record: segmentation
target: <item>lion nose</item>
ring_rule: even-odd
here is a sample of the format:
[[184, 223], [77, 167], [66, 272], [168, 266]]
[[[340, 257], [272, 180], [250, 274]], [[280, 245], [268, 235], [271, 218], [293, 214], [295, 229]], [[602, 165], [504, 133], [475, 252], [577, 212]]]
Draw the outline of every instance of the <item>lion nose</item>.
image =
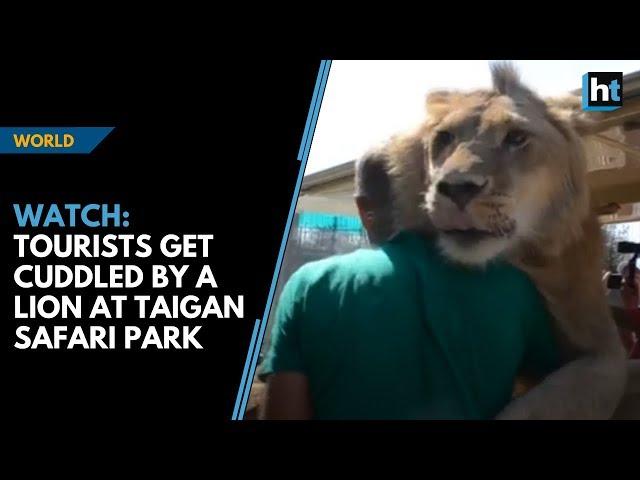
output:
[[463, 181], [454, 183], [441, 180], [437, 186], [438, 193], [451, 199], [461, 210], [465, 208], [467, 204], [483, 190], [487, 182], [479, 184], [472, 181]]

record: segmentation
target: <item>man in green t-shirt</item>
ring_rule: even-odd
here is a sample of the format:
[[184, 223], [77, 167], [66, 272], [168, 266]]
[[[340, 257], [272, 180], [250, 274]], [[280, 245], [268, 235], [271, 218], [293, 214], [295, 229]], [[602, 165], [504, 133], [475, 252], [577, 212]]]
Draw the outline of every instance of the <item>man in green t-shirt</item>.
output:
[[[517, 373], [544, 376], [560, 365], [551, 330], [551, 319], [535, 287], [524, 273], [505, 263], [496, 260], [483, 269], [470, 268], [454, 264], [440, 254], [432, 240], [414, 233], [403, 232], [375, 249], [364, 249], [304, 265], [288, 281], [280, 297], [273, 325], [270, 349], [261, 368], [261, 375], [268, 378], [263, 417], [269, 419], [487, 419], [495, 417], [510, 401]], [[363, 221], [368, 230], [375, 229], [375, 206], [362, 201], [362, 195], [358, 201]]]

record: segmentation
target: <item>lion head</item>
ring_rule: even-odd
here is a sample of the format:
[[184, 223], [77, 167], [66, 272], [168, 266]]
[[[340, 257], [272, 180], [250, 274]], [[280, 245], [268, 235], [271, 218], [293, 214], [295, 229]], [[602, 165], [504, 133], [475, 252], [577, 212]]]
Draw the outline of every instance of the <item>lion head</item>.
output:
[[[414, 134], [396, 141], [388, 153], [391, 165], [390, 173], [396, 178], [395, 193], [404, 223], [429, 224], [438, 234], [439, 245], [448, 257], [466, 264], [482, 264], [524, 242], [543, 243], [552, 231], [555, 237], [569, 241], [579, 234], [581, 222], [589, 213], [588, 187], [586, 181], [586, 161], [581, 136], [589, 132], [593, 124], [580, 109], [579, 99], [543, 100], [521, 83], [515, 69], [507, 63], [492, 66], [493, 88], [465, 93], [453, 91], [437, 91], [427, 96], [427, 120]], [[412, 204], [418, 206], [408, 214]]]

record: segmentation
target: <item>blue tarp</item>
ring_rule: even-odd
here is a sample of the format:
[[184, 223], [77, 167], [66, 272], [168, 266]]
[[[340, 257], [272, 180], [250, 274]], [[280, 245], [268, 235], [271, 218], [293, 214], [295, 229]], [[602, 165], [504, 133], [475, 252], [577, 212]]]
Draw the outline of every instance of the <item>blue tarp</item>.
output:
[[335, 229], [341, 232], [358, 232], [362, 231], [363, 227], [359, 217], [355, 216], [340, 215], [312, 212], [301, 212], [299, 215], [299, 220], [298, 227], [304, 229]]

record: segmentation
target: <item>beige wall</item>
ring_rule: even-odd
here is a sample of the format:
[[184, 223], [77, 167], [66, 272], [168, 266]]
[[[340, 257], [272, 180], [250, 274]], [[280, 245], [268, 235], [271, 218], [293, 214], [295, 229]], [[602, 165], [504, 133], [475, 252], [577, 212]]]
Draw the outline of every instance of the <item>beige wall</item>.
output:
[[303, 194], [323, 196], [332, 196], [351, 197], [354, 191], [353, 184], [354, 178], [353, 174], [349, 175], [349, 176], [310, 187], [303, 190]]
[[303, 190], [298, 201], [297, 210], [302, 211], [310, 211], [348, 215], [357, 215], [357, 210], [353, 199], [354, 189], [353, 183], [354, 179], [353, 174], [349, 176], [317, 185]]

